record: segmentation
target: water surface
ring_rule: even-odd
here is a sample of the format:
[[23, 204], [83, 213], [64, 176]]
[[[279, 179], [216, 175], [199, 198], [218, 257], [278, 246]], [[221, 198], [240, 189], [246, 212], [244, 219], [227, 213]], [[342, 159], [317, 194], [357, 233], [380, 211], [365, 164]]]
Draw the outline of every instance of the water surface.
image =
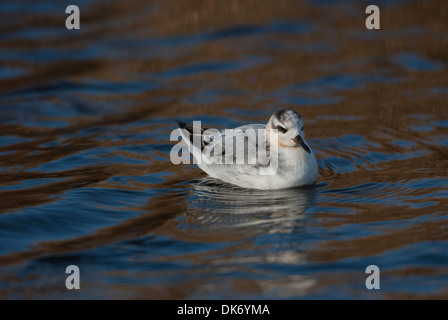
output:
[[[0, 298], [48, 298], [244, 299], [350, 298], [448, 298], [448, 273], [448, 36], [447, 1], [379, 1], [382, 29], [370, 32], [364, 27], [366, 2], [273, 1], [77, 1], [81, 11], [81, 30], [65, 30], [65, 5], [58, 1], [3, 1], [0, 5]], [[198, 121], [221, 128], [266, 121], [272, 113], [283, 107], [295, 108], [303, 116], [307, 138], [318, 159], [320, 176], [316, 186], [276, 191], [246, 190], [219, 184], [193, 165], [173, 165], [168, 155], [175, 142], [168, 140], [177, 120]], [[81, 269], [81, 290], [70, 291], [65, 288], [65, 267], [74, 264]], [[373, 264], [381, 269], [381, 290], [366, 290], [366, 266]]]

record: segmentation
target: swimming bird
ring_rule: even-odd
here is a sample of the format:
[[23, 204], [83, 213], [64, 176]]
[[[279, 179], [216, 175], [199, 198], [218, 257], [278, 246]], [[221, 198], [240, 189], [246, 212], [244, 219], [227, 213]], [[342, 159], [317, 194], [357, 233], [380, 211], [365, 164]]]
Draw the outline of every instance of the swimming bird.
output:
[[189, 150], [193, 155], [199, 167], [211, 177], [245, 188], [262, 189], [266, 190], [273, 189], [281, 189], [314, 184], [318, 178], [318, 164], [312, 149], [306, 141], [302, 117], [296, 111], [289, 109], [283, 109], [274, 113], [266, 124], [248, 124], [231, 130], [227, 129], [220, 130], [205, 128], [195, 129], [194, 125], [178, 121], [181, 135]]

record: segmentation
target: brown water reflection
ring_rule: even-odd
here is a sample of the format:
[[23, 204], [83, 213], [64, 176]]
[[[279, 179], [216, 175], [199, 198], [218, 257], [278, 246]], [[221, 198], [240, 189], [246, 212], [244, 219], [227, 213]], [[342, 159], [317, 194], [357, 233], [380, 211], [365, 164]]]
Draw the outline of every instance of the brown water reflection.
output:
[[[380, 1], [381, 30], [369, 31], [364, 28], [366, 2], [351, 1], [333, 2], [323, 1], [79, 1], [82, 17], [80, 31], [65, 30], [65, 5], [52, 1], [4, 1], [0, 6], [0, 298], [384, 298], [447, 298], [448, 126], [448, 30], [446, 1]], [[265, 192], [235, 189], [206, 179], [204, 174], [194, 166], [174, 166], [169, 159], [174, 119], [199, 120], [218, 127], [265, 121], [273, 111], [285, 106], [296, 108], [305, 120], [307, 138], [318, 156], [321, 176], [315, 188]], [[64, 288], [66, 265], [77, 264], [83, 270], [82, 289], [76, 296]], [[366, 265], [378, 264], [382, 271], [381, 291], [371, 292], [364, 287]]]

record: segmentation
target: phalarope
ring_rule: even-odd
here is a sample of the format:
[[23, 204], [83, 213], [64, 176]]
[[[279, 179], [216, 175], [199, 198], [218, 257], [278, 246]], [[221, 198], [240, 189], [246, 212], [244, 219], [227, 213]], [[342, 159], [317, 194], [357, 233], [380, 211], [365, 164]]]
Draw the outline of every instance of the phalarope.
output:
[[[258, 130], [264, 134], [265, 140], [247, 134], [243, 142], [230, 156], [234, 158], [238, 151], [243, 151], [247, 160], [245, 163], [231, 163], [219, 161], [229, 156], [229, 145], [233, 148], [235, 135], [230, 136], [226, 130], [215, 130], [212, 135], [206, 127], [195, 132], [192, 125], [179, 121], [178, 122], [183, 140], [187, 143], [189, 150], [195, 158], [199, 167], [210, 176], [241, 187], [259, 189], [280, 189], [314, 184], [318, 177], [318, 165], [314, 154], [309, 145], [306, 141], [302, 117], [295, 110], [285, 109], [278, 111], [271, 116], [267, 124], [251, 124], [232, 129], [243, 135], [251, 130]], [[267, 164], [260, 164], [255, 154], [248, 151], [257, 149], [263, 144], [271, 158], [276, 156], [277, 166], [271, 174], [260, 174], [260, 169]], [[203, 151], [209, 145], [210, 141], [219, 142], [226, 146], [221, 153], [204, 155]], [[195, 134], [200, 136], [198, 146], [193, 143]], [[209, 161], [200, 161], [201, 157]], [[238, 150], [238, 148], [244, 148], [244, 150]]]

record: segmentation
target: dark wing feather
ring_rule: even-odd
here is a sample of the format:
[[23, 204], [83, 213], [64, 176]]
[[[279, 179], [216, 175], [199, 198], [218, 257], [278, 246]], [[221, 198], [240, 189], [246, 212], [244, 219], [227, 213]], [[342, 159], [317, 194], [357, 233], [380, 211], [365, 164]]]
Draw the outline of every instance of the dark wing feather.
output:
[[[187, 123], [177, 120], [176, 121], [178, 124], [180, 129], [182, 129], [186, 130], [189, 136], [191, 144], [193, 144], [193, 137], [195, 133], [193, 132], [193, 128], [192, 124]], [[202, 135], [204, 132], [205, 131], [209, 129], [210, 128], [203, 127], [201, 126], [200, 136], [201, 140], [201, 151], [203, 151], [203, 150], [208, 143], [204, 140]]]

